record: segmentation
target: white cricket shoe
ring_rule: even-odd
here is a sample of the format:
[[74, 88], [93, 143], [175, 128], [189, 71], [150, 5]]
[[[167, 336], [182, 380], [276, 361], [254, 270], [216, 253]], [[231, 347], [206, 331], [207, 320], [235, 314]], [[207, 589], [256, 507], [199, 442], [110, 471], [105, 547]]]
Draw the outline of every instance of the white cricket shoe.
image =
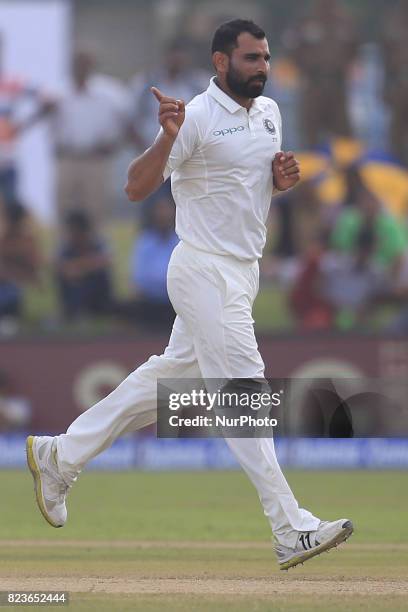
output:
[[53, 527], [61, 527], [65, 524], [67, 517], [67, 511], [65, 503], [66, 496], [70, 487], [64, 481], [58, 471], [56, 460], [56, 442], [53, 437], [45, 436], [29, 436], [26, 441], [27, 463], [33, 477], [37, 504], [45, 520]]
[[278, 558], [278, 562], [281, 570], [286, 570], [297, 565], [334, 547], [347, 540], [353, 532], [353, 525], [351, 521], [347, 519], [341, 519], [333, 522], [325, 521], [321, 521], [317, 530], [308, 532], [299, 532], [297, 543], [294, 549], [280, 544], [275, 544], [275, 550]]

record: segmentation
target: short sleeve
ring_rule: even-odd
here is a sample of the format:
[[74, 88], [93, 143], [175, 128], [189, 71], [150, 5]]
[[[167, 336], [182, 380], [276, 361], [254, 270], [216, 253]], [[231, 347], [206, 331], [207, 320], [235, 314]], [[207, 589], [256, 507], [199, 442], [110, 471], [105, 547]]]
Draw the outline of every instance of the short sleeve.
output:
[[[171, 174], [175, 170], [181, 167], [184, 162], [191, 158], [198, 145], [199, 139], [198, 126], [195, 114], [187, 105], [185, 120], [174, 143], [163, 174], [163, 179], [166, 180]], [[163, 131], [161, 127], [158, 136], [159, 137]]]
[[[282, 128], [282, 119], [278, 104], [274, 101], [274, 108], [278, 125], [279, 139], [279, 149], [282, 150], [282, 143], [283, 139]], [[273, 189], [273, 193], [272, 195], [282, 194], [283, 193], [274, 186]], [[288, 191], [290, 190], [285, 190]]]
[[280, 111], [278, 105], [277, 108], [278, 124], [280, 136], [280, 148], [282, 148], [283, 137], [282, 126], [282, 119]]
[[283, 135], [282, 132], [282, 119], [280, 111], [278, 104], [274, 101], [275, 110], [278, 126], [279, 134], [280, 138], [279, 147], [282, 148]]

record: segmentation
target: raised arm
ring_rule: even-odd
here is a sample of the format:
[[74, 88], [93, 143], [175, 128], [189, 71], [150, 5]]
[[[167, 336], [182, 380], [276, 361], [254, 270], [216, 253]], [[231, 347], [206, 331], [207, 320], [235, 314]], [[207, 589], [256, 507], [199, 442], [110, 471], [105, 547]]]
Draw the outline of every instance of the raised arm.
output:
[[130, 164], [128, 172], [128, 179], [125, 190], [130, 201], [139, 201], [144, 199], [157, 189], [163, 181], [163, 173], [174, 143], [185, 118], [185, 106], [184, 102], [164, 95], [161, 91], [154, 87], [150, 89], [159, 102], [159, 109], [158, 118], [163, 130], [152, 146]]

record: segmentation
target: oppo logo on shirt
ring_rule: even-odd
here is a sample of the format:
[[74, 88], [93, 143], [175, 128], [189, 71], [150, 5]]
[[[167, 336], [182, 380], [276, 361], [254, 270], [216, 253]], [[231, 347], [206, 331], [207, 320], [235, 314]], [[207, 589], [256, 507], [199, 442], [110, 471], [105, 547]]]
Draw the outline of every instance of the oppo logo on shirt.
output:
[[237, 132], [245, 130], [245, 126], [240, 125], [236, 127], [228, 128], [221, 130], [214, 131], [213, 134], [215, 136], [224, 136], [229, 134], [233, 134]]

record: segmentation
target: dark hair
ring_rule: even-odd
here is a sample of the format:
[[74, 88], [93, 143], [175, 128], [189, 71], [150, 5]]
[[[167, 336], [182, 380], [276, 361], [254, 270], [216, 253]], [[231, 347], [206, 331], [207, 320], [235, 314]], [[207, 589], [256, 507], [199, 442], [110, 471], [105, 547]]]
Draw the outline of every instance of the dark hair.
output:
[[218, 27], [214, 35], [211, 49], [212, 53], [217, 51], [225, 53], [229, 55], [231, 53], [232, 49], [238, 47], [237, 40], [238, 36], [243, 32], [247, 32], [257, 39], [262, 39], [266, 37], [265, 32], [257, 25], [252, 21], [248, 20], [237, 19], [223, 23]]
[[372, 223], [365, 223], [359, 231], [357, 235], [356, 246], [358, 251], [368, 252], [370, 253], [374, 250], [376, 243], [376, 234], [375, 229]]
[[79, 209], [71, 209], [66, 213], [65, 218], [65, 223], [68, 228], [72, 230], [76, 230], [84, 232], [89, 232], [92, 226], [91, 220], [87, 212], [83, 210]]
[[6, 205], [5, 210], [5, 217], [7, 221], [10, 225], [17, 225], [22, 222], [26, 219], [28, 215], [27, 210], [24, 205], [17, 200], [13, 200]]
[[344, 205], [349, 206], [355, 206], [357, 202], [359, 193], [363, 187], [364, 184], [363, 181], [358, 164], [352, 164], [345, 169], [344, 175], [346, 186], [346, 192], [344, 201]]

